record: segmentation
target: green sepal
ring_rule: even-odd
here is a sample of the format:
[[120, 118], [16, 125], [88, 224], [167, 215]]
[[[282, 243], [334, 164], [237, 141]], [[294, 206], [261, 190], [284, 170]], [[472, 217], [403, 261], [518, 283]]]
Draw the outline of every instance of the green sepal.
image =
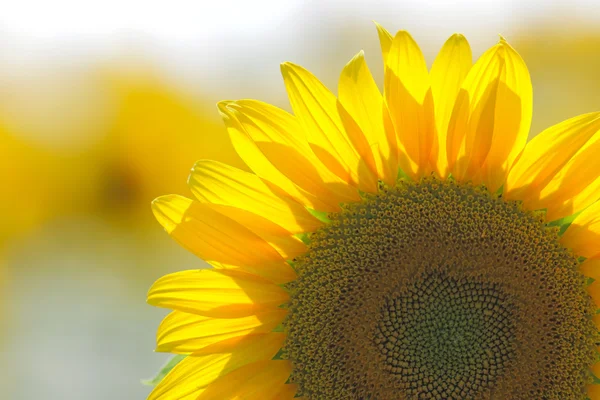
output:
[[561, 237], [574, 220], [581, 212], [580, 210], [580, 212], [573, 214], [557, 220], [552, 221], [548, 223], [548, 226], [555, 226], [559, 227], [559, 234]]
[[331, 221], [328, 216], [329, 214], [328, 212], [318, 211], [307, 207], [307, 209], [309, 212], [311, 214], [316, 218], [322, 222], [326, 223], [330, 223]]
[[153, 378], [141, 380], [142, 384], [150, 386], [155, 386], [162, 381], [163, 378], [180, 362], [188, 355], [175, 355], [164, 364], [159, 371]]
[[401, 180], [412, 181], [413, 179], [400, 168], [398, 168], [397, 178], [396, 179], [397, 181]]
[[306, 233], [301, 233], [294, 235], [297, 237], [306, 245], [309, 245], [310, 243], [310, 239], [309, 234], [305, 232]]

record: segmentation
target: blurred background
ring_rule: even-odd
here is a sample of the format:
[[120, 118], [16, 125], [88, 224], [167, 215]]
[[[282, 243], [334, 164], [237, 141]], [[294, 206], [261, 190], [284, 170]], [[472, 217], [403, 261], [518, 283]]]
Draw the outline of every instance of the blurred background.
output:
[[150, 201], [157, 196], [170, 193], [189, 195], [185, 182], [195, 160], [211, 157], [244, 168], [232, 149], [214, 104], [223, 99], [258, 98], [289, 110], [278, 63], [291, 60], [310, 69], [335, 91], [342, 66], [363, 48], [376, 79], [381, 83], [383, 72], [374, 19], [391, 31], [407, 28], [421, 45], [430, 65], [444, 40], [455, 31], [466, 34], [477, 57], [497, 40], [501, 32], [528, 62], [534, 86], [533, 134], [568, 117], [600, 109], [600, 3], [594, 0], [554, 1], [409, 0], [405, 1], [277, 1], [273, 0], [212, 2], [198, 1], [153, 2], [130, 0], [96, 2], [57, 0], [50, 2], [24, 0], [2, 3], [0, 14], [0, 281], [3, 328], [0, 332], [0, 399], [17, 400], [144, 399], [151, 389], [139, 382], [154, 375], [168, 356], [153, 352], [155, 331], [165, 312], [145, 304], [145, 293], [154, 280], [168, 272], [205, 266], [173, 242], [151, 216]]

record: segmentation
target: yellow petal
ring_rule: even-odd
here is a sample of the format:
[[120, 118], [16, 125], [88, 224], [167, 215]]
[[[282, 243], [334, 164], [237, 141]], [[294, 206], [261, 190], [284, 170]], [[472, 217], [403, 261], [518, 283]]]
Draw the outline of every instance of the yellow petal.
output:
[[234, 102], [220, 102], [218, 106], [236, 151], [257, 176], [275, 185], [302, 204], [316, 210], [336, 212], [340, 210], [339, 203], [360, 200], [357, 191], [330, 171], [315, 155], [309, 145], [295, 117], [273, 106], [253, 100], [241, 100]]
[[236, 207], [262, 216], [274, 222], [292, 233], [298, 233], [312, 231], [321, 226], [321, 222], [311, 215], [304, 206], [289, 198], [286, 194], [276, 187], [267, 183], [254, 174], [246, 172], [219, 162], [210, 160], [201, 160], [196, 163], [189, 178], [189, 185], [193, 193], [200, 201]]
[[596, 313], [592, 318], [592, 320], [597, 328], [600, 328], [600, 314]]
[[397, 177], [397, 142], [394, 130], [386, 131], [384, 124], [384, 115], [387, 111], [382, 97], [364, 59], [364, 53], [361, 51], [346, 65], [340, 77], [338, 88], [340, 102], [343, 106], [352, 116], [365, 136], [373, 153], [379, 179], [384, 180], [389, 186], [394, 185]]
[[391, 34], [387, 30], [377, 23], [375, 23], [378, 33], [382, 54], [384, 66], [386, 65], [386, 60], [392, 45], [393, 38]]
[[385, 97], [399, 142], [399, 164], [405, 173], [414, 178], [418, 178], [431, 172], [433, 167], [430, 162], [430, 158], [437, 159], [437, 154], [431, 154], [437, 150], [433, 100], [427, 66], [420, 48], [411, 36], [406, 31], [399, 31], [394, 38], [386, 62], [384, 85]]
[[600, 255], [596, 255], [595, 257], [589, 258], [584, 261], [580, 266], [580, 272], [586, 276], [592, 278], [596, 280], [600, 280]]
[[472, 65], [472, 53], [468, 42], [464, 36], [459, 34], [454, 34], [446, 41], [435, 60], [430, 71], [432, 93], [434, 101], [436, 126], [438, 135], [438, 159], [434, 160], [437, 166], [437, 171], [441, 178], [446, 178], [448, 174], [448, 165], [446, 147], [446, 139], [449, 122], [459, 90]]
[[[594, 116], [590, 115], [590, 125], [579, 134], [591, 137], [577, 149], [570, 149], [577, 151], [560, 169], [540, 191], [531, 190], [531, 195], [524, 202], [531, 209], [547, 208], [547, 220], [555, 220], [581, 211], [600, 198], [600, 156], [600, 124], [597, 119], [599, 113]], [[557, 153], [555, 157], [561, 157]], [[565, 151], [570, 151], [567, 147]]]
[[[586, 143], [596, 141], [600, 138], [600, 113], [590, 113], [567, 120], [545, 130], [530, 141], [516, 163], [511, 169], [507, 179], [505, 192], [508, 199], [516, 199], [521, 200], [528, 206], [538, 208], [548, 208], [554, 214], [555, 202], [544, 201], [540, 196], [542, 191], [560, 172], [565, 166], [582, 148]], [[565, 189], [573, 194], [577, 194], [577, 190], [570, 181]]]
[[257, 362], [243, 366], [216, 380], [212, 383], [198, 396], [197, 400], [221, 400], [225, 399], [238, 400], [279, 400], [283, 398], [277, 396], [283, 388], [291, 372], [291, 363], [287, 360], [268, 360]]
[[588, 385], [587, 388], [587, 393], [586, 393], [589, 400], [600, 400], [600, 385], [594, 384], [592, 385]]
[[491, 191], [497, 190], [504, 182], [509, 168], [523, 148], [527, 140], [532, 115], [532, 87], [527, 67], [519, 55], [503, 38], [499, 43], [487, 51], [470, 70], [464, 81], [456, 101], [448, 127], [447, 152], [450, 172], [460, 181], [472, 180], [476, 183], [484, 182]]
[[257, 144], [248, 133], [233, 110], [229, 106], [230, 102], [219, 102], [218, 107], [233, 145], [236, 151], [253, 172], [258, 176], [272, 183], [280, 188], [299, 202], [313, 209], [325, 211], [339, 211], [339, 206], [335, 201], [331, 201], [327, 196], [316, 196], [310, 192], [298, 186], [273, 164], [270, 158], [261, 151]]
[[[586, 161], [581, 158], [575, 160], [572, 164], [572, 170], [569, 166], [565, 168], [568, 172], [558, 175], [547, 188], [542, 191], [542, 199], [550, 201], [554, 201], [552, 207], [548, 209], [547, 216], [547, 220], [555, 220], [560, 218], [578, 213], [589, 206], [600, 198], [600, 174], [590, 178], [590, 173], [597, 173], [589, 171], [598, 170], [596, 163], [600, 149], [596, 149], [596, 151], [588, 153], [585, 157], [589, 162], [586, 167]], [[576, 194], [570, 194], [568, 185], [572, 182], [574, 188], [581, 186], [585, 187], [582, 191]], [[586, 180], [587, 186], [581, 183]], [[553, 195], [547, 195], [549, 190]], [[561, 184], [556, 183], [561, 180]]]
[[149, 395], [148, 400], [166, 400], [195, 399], [207, 386], [220, 377], [248, 364], [260, 361], [272, 359], [281, 348], [285, 338], [284, 333], [268, 333], [264, 334], [255, 334], [228, 339], [208, 346], [184, 359], [171, 370]]
[[283, 385], [281, 389], [276, 395], [274, 399], [280, 400], [297, 399], [299, 399], [295, 397], [298, 390], [298, 385], [289, 383], [284, 385]]
[[157, 352], [168, 352], [180, 354], [189, 354], [199, 350], [211, 344], [234, 337], [246, 335], [253, 333], [265, 333], [270, 332], [282, 322], [287, 310], [277, 308], [240, 318], [214, 318], [178, 311], [171, 312], [161, 323], [157, 332]]
[[213, 261], [224, 264], [241, 267], [249, 271], [268, 278], [277, 283], [287, 282], [295, 278], [295, 273], [278, 252], [262, 238], [232, 219], [220, 213], [208, 206], [177, 195], [168, 195], [156, 199], [153, 203], [153, 211], [157, 220], [176, 241], [191, 252], [208, 262]]
[[589, 294], [597, 308], [600, 308], [600, 282], [598, 281], [594, 281], [589, 285], [587, 286], [587, 290]]
[[573, 250], [577, 255], [589, 258], [600, 254], [600, 200], [587, 208], [576, 217], [565, 232], [561, 239], [563, 245]]
[[229, 217], [257, 235], [274, 248], [284, 259], [289, 260], [293, 259], [307, 251], [307, 246], [298, 238], [280, 226], [264, 217], [239, 208], [229, 206], [214, 204], [207, 204], [208, 207], [220, 213]]
[[147, 302], [152, 305], [215, 318], [235, 318], [251, 315], [278, 307], [289, 299], [285, 290], [263, 278], [239, 270], [225, 269], [204, 269], [183, 271], [166, 275], [157, 280], [150, 289], [147, 298]]
[[596, 377], [600, 377], [600, 363], [596, 363], [590, 368], [592, 372], [593, 372]]
[[366, 139], [360, 130], [351, 129], [347, 132], [348, 125], [354, 123], [349, 115], [345, 114], [344, 110], [335, 97], [320, 81], [304, 68], [290, 63], [281, 64], [281, 70], [292, 107], [316, 156], [334, 173], [343, 180], [354, 185], [361, 190], [367, 192], [377, 192], [376, 168], [371, 150]]

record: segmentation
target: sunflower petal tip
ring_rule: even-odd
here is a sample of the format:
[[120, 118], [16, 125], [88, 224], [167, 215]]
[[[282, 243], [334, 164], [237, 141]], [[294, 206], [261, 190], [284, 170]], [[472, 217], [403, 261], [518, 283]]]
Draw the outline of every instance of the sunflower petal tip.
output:
[[231, 100], [223, 100], [218, 102], [217, 101], [216, 105], [219, 112], [223, 115], [224, 115], [228, 114], [227, 107], [231, 104], [235, 102]]
[[169, 346], [165, 346], [165, 344], [163, 343], [158, 343], [158, 339], [157, 338], [157, 343], [155, 349], [154, 347], [154, 352], [157, 353], [167, 353], [170, 351]]
[[211, 161], [210, 160], [204, 159], [200, 159], [195, 162], [191, 168], [191, 171], [195, 171], [198, 169], [207, 162]]
[[[146, 303], [151, 306], [157, 306], [157, 302], [150, 298], [150, 290], [147, 295]], [[153, 351], [156, 352], [158, 352], [157, 351], [156, 347]]]
[[363, 60], [364, 60], [364, 50], [360, 50], [346, 65], [347, 67], [352, 65]]
[[165, 197], [169, 196], [168, 195], [164, 195], [156, 198], [151, 202], [151, 207], [154, 209], [161, 206], [161, 204], [165, 201]]
[[178, 224], [183, 220], [183, 210], [190, 206], [193, 200], [174, 194], [157, 197], [152, 203], [152, 210], [155, 217], [161, 226], [170, 234], [176, 226]]
[[167, 202], [165, 198], [167, 196], [162, 196], [155, 199], [151, 202], [151, 208], [153, 213], [159, 222], [161, 222], [162, 215], [163, 213], [162, 211], [164, 207]]
[[293, 65], [291, 62], [287, 61], [285, 62], [280, 63], [280, 70], [281, 74], [285, 80], [286, 79], [289, 78]]
[[373, 21], [376, 27], [379, 39], [385, 59], [385, 56], [389, 50], [389, 48], [391, 45], [392, 35], [381, 25], [375, 21]]
[[155, 287], [158, 281], [155, 281], [148, 290], [146, 296], [146, 302], [147, 304], [152, 306], [156, 306], [158, 302], [157, 302], [155, 297], [153, 296], [155, 289]]
[[459, 33], [453, 33], [448, 39], [445, 44], [445, 45], [449, 45], [454, 47], [455, 48], [460, 47], [458, 48], [464, 49], [468, 48], [470, 49], [469, 43], [467, 39], [463, 34]]

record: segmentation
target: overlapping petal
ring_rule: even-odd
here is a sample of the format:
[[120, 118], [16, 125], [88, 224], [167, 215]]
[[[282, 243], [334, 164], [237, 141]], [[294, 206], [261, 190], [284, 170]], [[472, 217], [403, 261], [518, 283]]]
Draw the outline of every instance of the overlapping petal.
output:
[[446, 148], [446, 141], [448, 126], [458, 93], [472, 65], [472, 53], [469, 43], [463, 35], [455, 34], [446, 41], [435, 60], [430, 71], [431, 87], [435, 109], [435, 117], [438, 141], [437, 160], [432, 160], [440, 177], [444, 179], [448, 176], [448, 164]]
[[258, 235], [229, 217], [217, 211], [210, 206], [176, 195], [168, 195], [156, 199], [153, 203], [153, 211], [158, 221], [176, 241], [191, 252], [208, 262], [214, 261], [221, 264], [236, 266], [270, 279], [277, 283], [287, 282], [295, 278], [295, 273], [274, 247]]
[[311, 232], [323, 224], [309, 213], [307, 209], [288, 196], [277, 187], [264, 181], [254, 174], [235, 168], [217, 161], [207, 160], [202, 160], [197, 162], [193, 168], [188, 182], [192, 191], [199, 201], [242, 209], [266, 218], [292, 233]]
[[286, 392], [283, 387], [291, 372], [291, 363], [287, 360], [265, 360], [249, 364], [235, 370], [226, 375], [222, 376], [209, 385], [198, 397], [197, 400], [217, 400], [228, 399], [261, 400], [285, 400], [294, 398], [295, 393]]
[[280, 390], [276, 394], [273, 398], [276, 399], [306, 399], [304, 396], [300, 397], [296, 397], [296, 395], [298, 391], [298, 385], [290, 383], [286, 383], [286, 384], [282, 386]]
[[587, 387], [587, 391], [586, 393], [589, 400], [600, 400], [600, 385], [596, 384], [592, 384], [594, 385], [588, 385]]
[[163, 276], [154, 283], [149, 291], [147, 299], [149, 304], [204, 316], [218, 318], [234, 318], [243, 317], [274, 309], [289, 299], [285, 290], [261, 277], [238, 270], [228, 269], [212, 269], [181, 271]]
[[286, 336], [281, 333], [266, 333], [264, 334], [255, 334], [232, 338], [208, 346], [188, 356], [173, 368], [155, 388], [147, 400], [178, 400], [182, 399], [189, 400], [195, 399], [204, 391], [206, 387], [219, 378], [241, 367], [258, 361], [271, 360], [280, 349]]
[[[586, 393], [589, 400], [600, 400], [600, 385], [598, 384], [587, 385], [587, 391]], [[591, 370], [595, 377], [600, 379], [600, 362], [598, 362], [591, 367]]]
[[178, 311], [171, 312], [161, 323], [157, 332], [157, 343], [156, 352], [168, 352], [180, 354], [189, 354], [214, 343], [234, 337], [248, 335], [254, 333], [265, 333], [270, 332], [282, 322], [287, 312], [283, 309], [272, 308], [249, 316], [238, 318], [215, 318]]
[[292, 259], [306, 251], [306, 245], [293, 234], [302, 232], [313, 231], [322, 225], [307, 209], [273, 185], [266, 182], [254, 174], [234, 168], [218, 162], [209, 160], [201, 160], [195, 165], [189, 178], [189, 184], [192, 191], [199, 201], [216, 211], [231, 218], [265, 240], [281, 254], [284, 259]]
[[[594, 181], [600, 176], [600, 163], [595, 155], [600, 151], [600, 113], [590, 113], [570, 119], [547, 129], [532, 139], [527, 145], [516, 163], [511, 169], [507, 179], [505, 192], [508, 199], [521, 199], [527, 207], [533, 209], [547, 209], [547, 219], [552, 220], [576, 213], [594, 201]], [[589, 189], [589, 200], [584, 200]]]
[[518, 197], [522, 199], [532, 197], [539, 193], [576, 153], [580, 150], [583, 145], [593, 138], [600, 128], [600, 113], [590, 113], [569, 119], [545, 130], [531, 140], [526, 146], [518, 161], [511, 169], [507, 181], [506, 194], [511, 198]]
[[336, 98], [317, 78], [304, 68], [291, 63], [285, 63], [280, 66], [292, 108], [303, 129], [307, 139], [314, 153], [328, 168], [344, 181], [356, 187], [365, 192], [377, 192], [377, 170], [371, 149], [362, 131], [358, 129], [356, 123]]
[[596, 280], [600, 280], [600, 252], [599, 254], [591, 258], [586, 259], [580, 266], [581, 273], [588, 277]]
[[565, 232], [561, 239], [563, 245], [573, 250], [577, 255], [585, 257], [594, 257], [600, 254], [600, 200], [586, 209], [577, 216]]
[[593, 372], [596, 377], [600, 376], [600, 363], [596, 363], [591, 367], [591, 371]]
[[223, 118], [233, 144], [239, 155], [257, 176], [278, 187], [302, 204], [314, 209], [324, 211], [340, 211], [339, 203], [356, 201], [360, 199], [356, 190], [329, 170], [315, 155], [309, 145], [295, 117], [273, 106], [253, 100], [242, 100], [234, 102], [219, 102], [219, 110]]
[[429, 75], [424, 57], [419, 47], [412, 37], [405, 31], [399, 31], [393, 39], [385, 64], [384, 95], [399, 142], [399, 166], [409, 175], [416, 179], [429, 173], [435, 168], [431, 164], [430, 159], [437, 160], [437, 139], [434, 112], [434, 107]]
[[379, 24], [375, 22], [377, 30], [381, 48], [383, 60], [384, 67], [385, 67], [387, 58], [393, 41], [393, 37], [384, 27]]
[[600, 281], [595, 281], [586, 287], [589, 294], [597, 308], [600, 308]]
[[379, 90], [364, 59], [364, 53], [361, 51], [346, 65], [341, 74], [338, 86], [339, 99], [342, 105], [353, 117], [366, 138], [373, 154], [379, 179], [391, 186], [395, 184], [397, 176], [397, 161], [398, 153], [396, 135], [391, 126], [386, 127], [385, 120], [389, 119], [389, 113]]
[[307, 247], [299, 238], [267, 218], [243, 209], [230, 206], [209, 203], [207, 206], [216, 211], [231, 218], [266, 241], [270, 245], [286, 260], [291, 260], [306, 252]]
[[447, 146], [447, 154], [450, 172], [460, 181], [471, 180], [476, 183], [485, 183], [492, 192], [503, 186], [508, 170], [522, 150], [527, 140], [532, 116], [532, 88], [529, 74], [526, 66], [519, 54], [502, 38], [499, 43], [486, 52], [475, 64], [468, 73], [458, 94], [448, 127]]
[[[568, 143], [563, 144], [562, 149], [554, 148], [551, 154], [558, 159], [553, 171], [558, 170], [550, 179], [546, 178], [547, 184], [541, 188], [534, 187], [526, 191], [524, 198], [525, 203], [531, 208], [547, 208], [547, 220], [555, 220], [581, 211], [600, 198], [600, 152], [600, 123], [599, 114], [589, 114], [588, 116], [578, 117], [583, 119], [570, 139], [580, 142], [587, 139], [583, 145]], [[565, 133], [564, 140], [569, 140], [569, 136]], [[564, 161], [565, 156], [569, 159]]]

